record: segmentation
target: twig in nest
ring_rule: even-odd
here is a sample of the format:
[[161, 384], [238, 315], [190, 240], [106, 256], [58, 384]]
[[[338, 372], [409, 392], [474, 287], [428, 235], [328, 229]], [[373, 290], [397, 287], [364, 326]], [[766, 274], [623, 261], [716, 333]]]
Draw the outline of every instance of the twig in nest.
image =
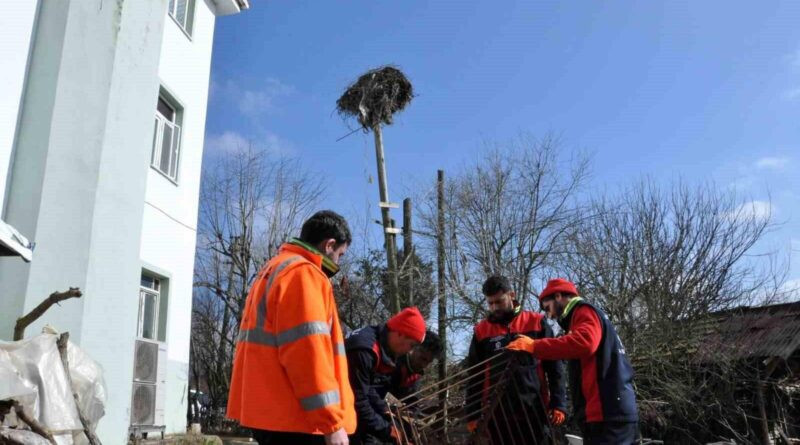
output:
[[53, 305], [70, 298], [80, 298], [82, 294], [79, 288], [71, 288], [67, 291], [63, 292], [54, 292], [26, 315], [18, 319], [15, 325], [13, 340], [15, 341], [22, 340], [24, 336], [24, 332], [27, 327], [36, 320]]
[[412, 84], [400, 70], [391, 66], [384, 66], [369, 71], [359, 77], [357, 81], [350, 85], [344, 93], [337, 101], [337, 110], [340, 115], [347, 117], [355, 117], [363, 130], [368, 131], [381, 124], [391, 125], [393, 118], [393, 114], [405, 108], [414, 96]]

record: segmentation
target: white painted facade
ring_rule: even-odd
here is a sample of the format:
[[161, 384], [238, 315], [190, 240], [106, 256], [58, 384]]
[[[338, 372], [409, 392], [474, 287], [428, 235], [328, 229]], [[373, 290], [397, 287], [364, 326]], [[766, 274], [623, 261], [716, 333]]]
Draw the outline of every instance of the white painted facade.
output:
[[[0, 258], [0, 338], [10, 339], [16, 318], [29, 311], [51, 292], [72, 286], [82, 288], [84, 296], [50, 309], [27, 333], [38, 332], [46, 322], [66, 332], [104, 367], [108, 396], [105, 415], [98, 427], [100, 438], [107, 444], [125, 443], [130, 426], [134, 348], [140, 327], [140, 283], [143, 273], [162, 280], [158, 337], [166, 347], [162, 407], [167, 432], [185, 432], [192, 286], [202, 153], [214, 25], [217, 16], [238, 12], [247, 6], [246, 0], [195, 0], [190, 34], [167, 12], [171, 0], [126, 1], [90, 0], [28, 0], [0, 5], [0, 52], [5, 63], [0, 75], [0, 216], [36, 245], [31, 263], [8, 257]], [[176, 124], [180, 126], [179, 152], [175, 180], [151, 166], [156, 106], [160, 95], [176, 109]]]

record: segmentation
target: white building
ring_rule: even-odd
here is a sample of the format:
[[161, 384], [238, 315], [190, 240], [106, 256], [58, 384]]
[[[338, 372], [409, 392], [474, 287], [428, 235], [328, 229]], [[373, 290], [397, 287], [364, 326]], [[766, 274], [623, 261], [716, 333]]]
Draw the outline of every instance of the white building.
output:
[[[65, 332], [104, 367], [108, 394], [106, 413], [97, 430], [104, 444], [123, 444], [136, 415], [141, 422], [166, 425], [167, 432], [185, 432], [186, 416], [192, 284], [200, 174], [215, 18], [248, 8], [248, 0], [23, 0], [4, 2], [0, 9], [0, 134], [0, 218], [36, 244], [30, 264], [13, 257], [0, 257], [0, 338], [11, 339], [14, 321], [54, 291], [80, 286], [84, 296], [53, 307], [26, 332], [34, 335], [46, 322]], [[157, 367], [149, 369], [140, 362], [134, 383], [135, 350], [150, 340], [160, 351]], [[145, 396], [133, 410], [135, 386], [142, 396], [155, 389], [155, 406]]]

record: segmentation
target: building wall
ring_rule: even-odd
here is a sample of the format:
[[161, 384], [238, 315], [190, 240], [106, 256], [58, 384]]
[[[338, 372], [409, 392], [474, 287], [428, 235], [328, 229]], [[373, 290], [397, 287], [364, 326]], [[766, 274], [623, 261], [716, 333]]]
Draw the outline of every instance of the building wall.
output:
[[197, 0], [192, 34], [189, 38], [169, 16], [166, 20], [158, 73], [161, 84], [183, 107], [181, 149], [177, 185], [153, 168], [148, 170], [141, 247], [141, 260], [146, 265], [152, 265], [169, 278], [169, 297], [166, 340], [168, 361], [165, 407], [164, 413], [168, 432], [184, 432], [186, 425], [187, 397], [193, 273], [200, 179], [215, 16], [211, 8], [203, 0]]
[[3, 69], [0, 69], [0, 219], [3, 212], [7, 175], [12, 153], [12, 149], [18, 117], [19, 105], [23, 93], [24, 81], [28, 65], [28, 60], [38, 5], [38, 0], [31, 0], [22, 2], [10, 2], [0, 15], [0, 52], [3, 56]]
[[14, 319], [36, 305], [51, 292], [78, 285], [84, 292], [83, 297], [52, 308], [28, 330], [28, 335], [36, 333], [46, 322], [66, 332], [103, 366], [108, 395], [105, 417], [99, 422], [98, 433], [104, 443], [125, 443], [129, 422], [141, 259], [140, 255], [145, 193], [150, 152], [144, 149], [152, 136], [152, 122], [158, 90], [158, 66], [165, 20], [166, 0], [128, 1], [73, 0], [41, 2], [34, 39], [8, 190], [6, 221], [37, 243], [33, 263], [25, 264], [16, 258], [0, 258], [0, 281], [4, 298], [0, 300], [0, 337], [9, 338]]
[[[17, 258], [0, 258], [0, 338], [10, 339], [14, 321], [53, 291], [79, 286], [85, 295], [53, 307], [26, 331], [30, 337], [48, 323], [65, 332], [103, 366], [108, 393], [105, 415], [97, 429], [104, 443], [125, 443], [130, 420], [134, 349], [137, 327], [140, 275], [144, 269], [168, 279], [165, 334], [167, 349], [164, 413], [168, 432], [184, 432], [186, 419], [192, 286], [201, 167], [214, 23], [214, 6], [211, 0], [196, 0], [191, 38], [166, 13], [168, 0], [129, 1], [67, 0], [38, 2], [32, 0], [1, 7], [0, 51], [8, 51], [14, 62], [11, 70], [2, 70], [0, 111], [4, 127], [0, 127], [0, 185], [6, 197], [4, 219], [37, 244], [33, 262], [27, 265]], [[150, 166], [154, 117], [159, 89], [166, 89], [183, 109], [180, 164], [177, 185]], [[16, 28], [4, 28], [8, 18]]]

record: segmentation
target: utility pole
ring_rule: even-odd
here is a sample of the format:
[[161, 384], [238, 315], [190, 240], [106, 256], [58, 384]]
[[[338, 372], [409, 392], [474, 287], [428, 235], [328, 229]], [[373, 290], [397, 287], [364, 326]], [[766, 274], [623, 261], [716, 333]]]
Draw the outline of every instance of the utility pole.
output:
[[[447, 319], [446, 310], [445, 283], [445, 264], [444, 260], [445, 248], [444, 242], [445, 230], [444, 207], [444, 170], [438, 170], [437, 175], [437, 261], [438, 283], [438, 333], [441, 339], [443, 346], [442, 353], [439, 359], [439, 380], [443, 382], [447, 374], [447, 346], [446, 323]], [[442, 407], [444, 418], [447, 418], [447, 400], [449, 391], [442, 391], [440, 394], [440, 403]]]
[[397, 250], [394, 236], [401, 233], [400, 229], [390, 226], [389, 208], [399, 208], [399, 205], [389, 202], [381, 125], [392, 125], [394, 114], [404, 109], [414, 97], [412, 84], [400, 70], [391, 66], [383, 66], [368, 71], [360, 76], [357, 81], [350, 85], [336, 102], [336, 109], [342, 115], [356, 119], [360, 127], [365, 130], [372, 130], [374, 134], [379, 185], [381, 214], [384, 233], [384, 245], [386, 254], [389, 279], [388, 288], [389, 306], [395, 313], [400, 310], [398, 286]]
[[414, 294], [414, 266], [415, 268], [413, 253], [412, 226], [412, 217], [411, 198], [405, 198], [403, 202], [403, 238], [404, 260], [404, 271], [406, 279], [407, 289], [406, 304], [409, 306], [414, 306], [415, 297]]
[[400, 311], [400, 304], [398, 296], [397, 260], [395, 239], [395, 235], [398, 230], [392, 226], [389, 210], [395, 205], [389, 201], [381, 126], [378, 122], [373, 128], [373, 132], [375, 140], [376, 155], [380, 201], [379, 205], [381, 209], [382, 221], [385, 242], [384, 246], [387, 257], [387, 263], [389, 275], [389, 298], [393, 312], [396, 313]]

